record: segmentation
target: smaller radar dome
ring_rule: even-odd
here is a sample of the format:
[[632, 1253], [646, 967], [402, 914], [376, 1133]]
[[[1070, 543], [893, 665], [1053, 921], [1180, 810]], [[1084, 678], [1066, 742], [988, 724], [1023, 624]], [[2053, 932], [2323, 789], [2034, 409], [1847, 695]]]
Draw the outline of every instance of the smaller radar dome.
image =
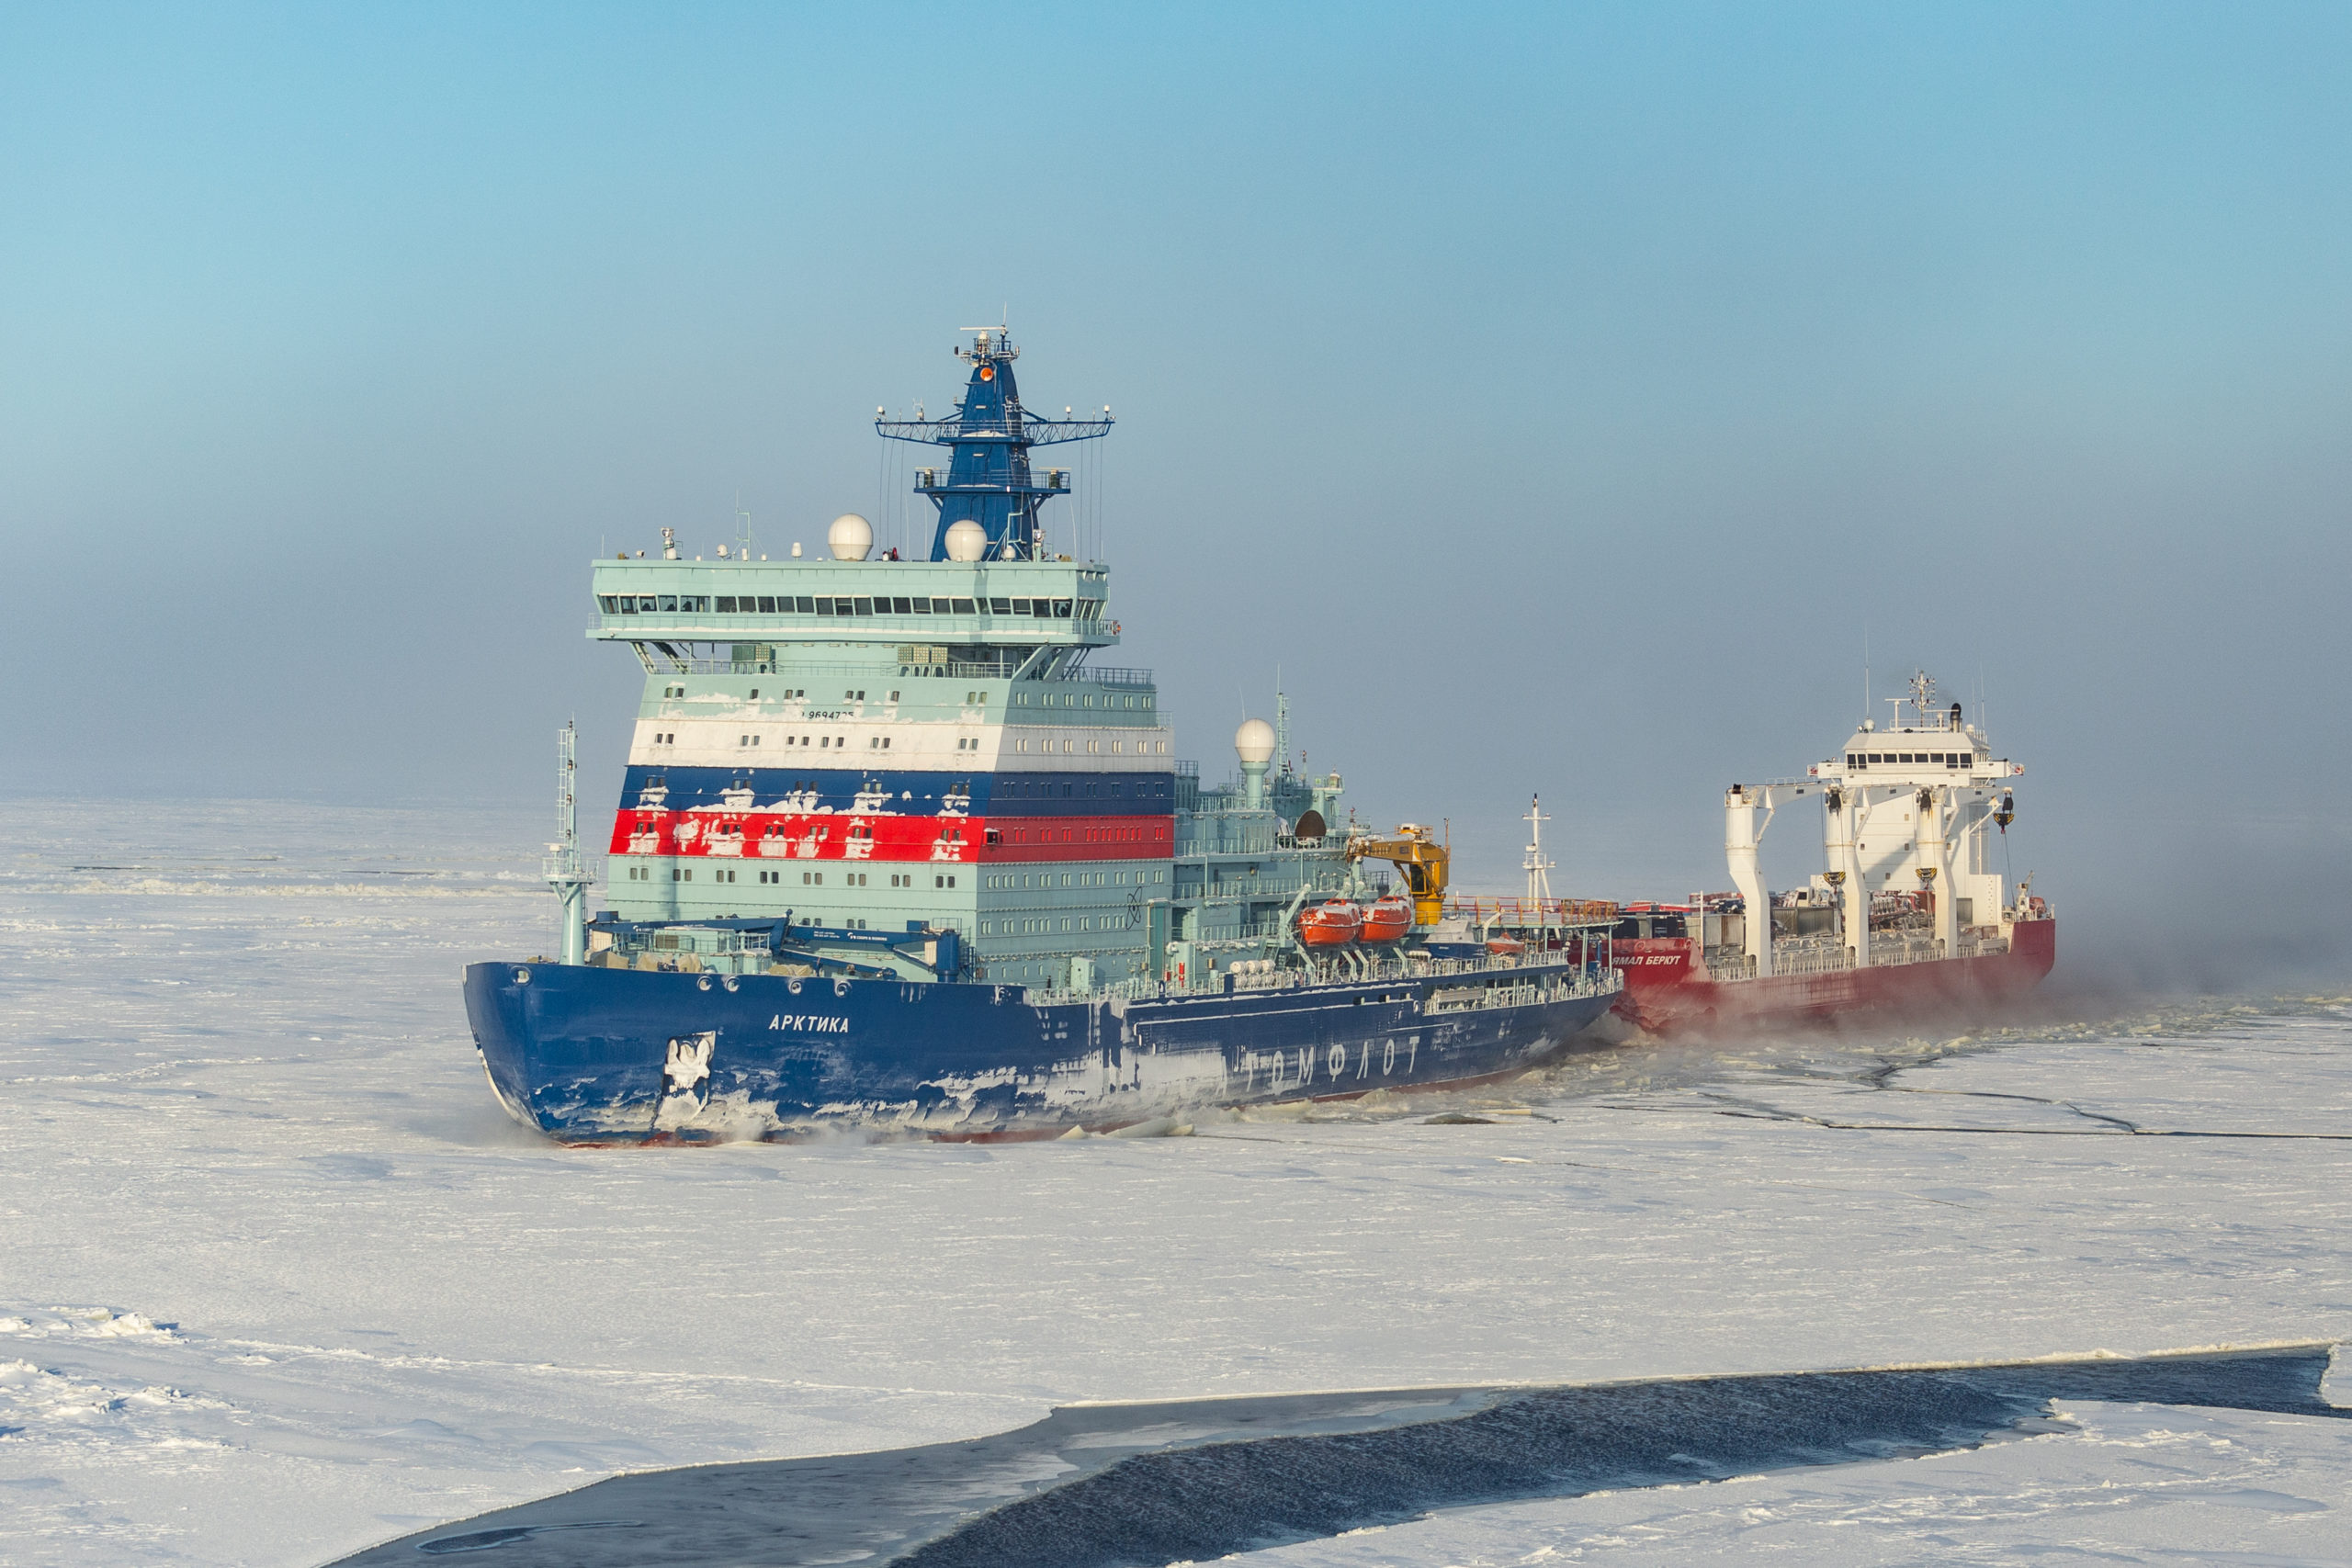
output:
[[828, 529], [828, 544], [833, 558], [840, 560], [863, 560], [867, 558], [874, 541], [871, 524], [862, 515], [848, 513], [834, 519]]
[[1276, 748], [1276, 735], [1272, 727], [1262, 719], [1252, 718], [1245, 721], [1236, 731], [1234, 744], [1240, 761], [1245, 764], [1263, 764], [1271, 761]]
[[986, 533], [980, 525], [969, 519], [962, 519], [949, 526], [944, 537], [949, 559], [959, 562], [976, 562], [981, 559], [988, 543]]

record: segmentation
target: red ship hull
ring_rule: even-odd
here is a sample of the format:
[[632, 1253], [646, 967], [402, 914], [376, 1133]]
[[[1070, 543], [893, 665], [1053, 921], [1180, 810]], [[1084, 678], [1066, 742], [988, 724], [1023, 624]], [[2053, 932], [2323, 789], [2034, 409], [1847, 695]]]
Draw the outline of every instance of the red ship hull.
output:
[[1621, 939], [1614, 945], [1615, 957], [1627, 986], [1614, 1011], [1644, 1031], [1658, 1035], [1724, 1035], [1774, 1029], [1904, 1019], [1964, 1020], [1994, 1010], [2030, 991], [2052, 969], [2055, 953], [2055, 920], [2017, 921], [2007, 953], [1722, 982], [1707, 978], [1694, 942], [1679, 938]]

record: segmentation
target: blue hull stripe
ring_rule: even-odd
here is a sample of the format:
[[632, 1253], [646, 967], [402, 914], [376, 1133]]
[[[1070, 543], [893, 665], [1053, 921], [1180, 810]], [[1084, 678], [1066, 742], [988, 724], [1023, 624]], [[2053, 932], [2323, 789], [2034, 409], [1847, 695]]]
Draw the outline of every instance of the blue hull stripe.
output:
[[[1578, 996], [1544, 987], [1574, 980], [1574, 970], [1528, 967], [1491, 976], [1523, 987], [1520, 1003], [1430, 1011], [1428, 979], [1149, 999], [1030, 1005], [1022, 987], [655, 973], [541, 964], [480, 964], [466, 970], [468, 1015], [493, 1086], [517, 1118], [560, 1140], [594, 1143], [781, 1135], [842, 1122], [961, 1134], [1130, 1121], [1195, 1106], [1343, 1095], [1481, 1078], [1522, 1068], [1566, 1045], [1613, 1003], [1616, 992]], [[1454, 987], [1489, 976], [1450, 976], [1437, 985]]]
[[640, 808], [649, 786], [666, 792], [660, 805], [666, 810], [729, 809], [722, 792], [749, 786], [753, 808], [772, 807], [797, 793], [814, 791], [817, 805], [847, 813], [861, 792], [887, 791], [892, 813], [933, 815], [953, 798], [968, 797], [969, 806], [956, 805], [956, 812], [980, 816], [1169, 815], [1173, 811], [1172, 774], [1162, 773], [1097, 773], [827, 769], [810, 766], [722, 768], [631, 764], [626, 771], [620, 809]]

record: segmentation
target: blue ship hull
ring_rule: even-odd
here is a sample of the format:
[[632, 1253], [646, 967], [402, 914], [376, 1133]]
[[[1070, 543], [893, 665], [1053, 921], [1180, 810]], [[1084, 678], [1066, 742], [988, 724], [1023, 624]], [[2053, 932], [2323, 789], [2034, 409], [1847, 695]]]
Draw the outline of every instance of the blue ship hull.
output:
[[1203, 993], [1031, 1003], [1023, 987], [986, 984], [651, 972], [532, 963], [472, 964], [464, 976], [469, 1019], [493, 1089], [515, 1119], [561, 1142], [595, 1144], [788, 1137], [842, 1125], [945, 1136], [1048, 1134], [1074, 1126], [1117, 1127], [1204, 1105], [1230, 1105], [1460, 1084], [1519, 1071], [1561, 1051], [1618, 998], [1568, 965], [1532, 964], [1461, 974]]

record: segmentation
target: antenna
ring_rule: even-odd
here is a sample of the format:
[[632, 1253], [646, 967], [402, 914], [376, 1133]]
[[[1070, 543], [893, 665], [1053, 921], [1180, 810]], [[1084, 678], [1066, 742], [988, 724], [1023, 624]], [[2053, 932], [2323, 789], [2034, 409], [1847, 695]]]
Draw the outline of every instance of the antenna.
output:
[[557, 803], [558, 840], [548, 844], [542, 873], [560, 900], [561, 924], [559, 943], [562, 964], [576, 965], [584, 964], [586, 938], [584, 920], [586, 892], [594, 880], [584, 869], [579, 853], [575, 791], [576, 758], [576, 725], [570, 720], [560, 734]]
[[1541, 827], [1549, 818], [1540, 810], [1540, 795], [1531, 796], [1531, 810], [1523, 818], [1531, 823], [1530, 840], [1523, 859], [1523, 866], [1527, 878], [1526, 900], [1536, 907], [1539, 918], [1552, 897], [1547, 873], [1556, 864], [1544, 856], [1541, 841]]
[[1935, 701], [1935, 682], [1923, 671], [1915, 671], [1914, 675], [1907, 684], [1912, 694], [1910, 700], [1915, 709], [1915, 720], [1920, 728], [1929, 728], [1930, 712]]

